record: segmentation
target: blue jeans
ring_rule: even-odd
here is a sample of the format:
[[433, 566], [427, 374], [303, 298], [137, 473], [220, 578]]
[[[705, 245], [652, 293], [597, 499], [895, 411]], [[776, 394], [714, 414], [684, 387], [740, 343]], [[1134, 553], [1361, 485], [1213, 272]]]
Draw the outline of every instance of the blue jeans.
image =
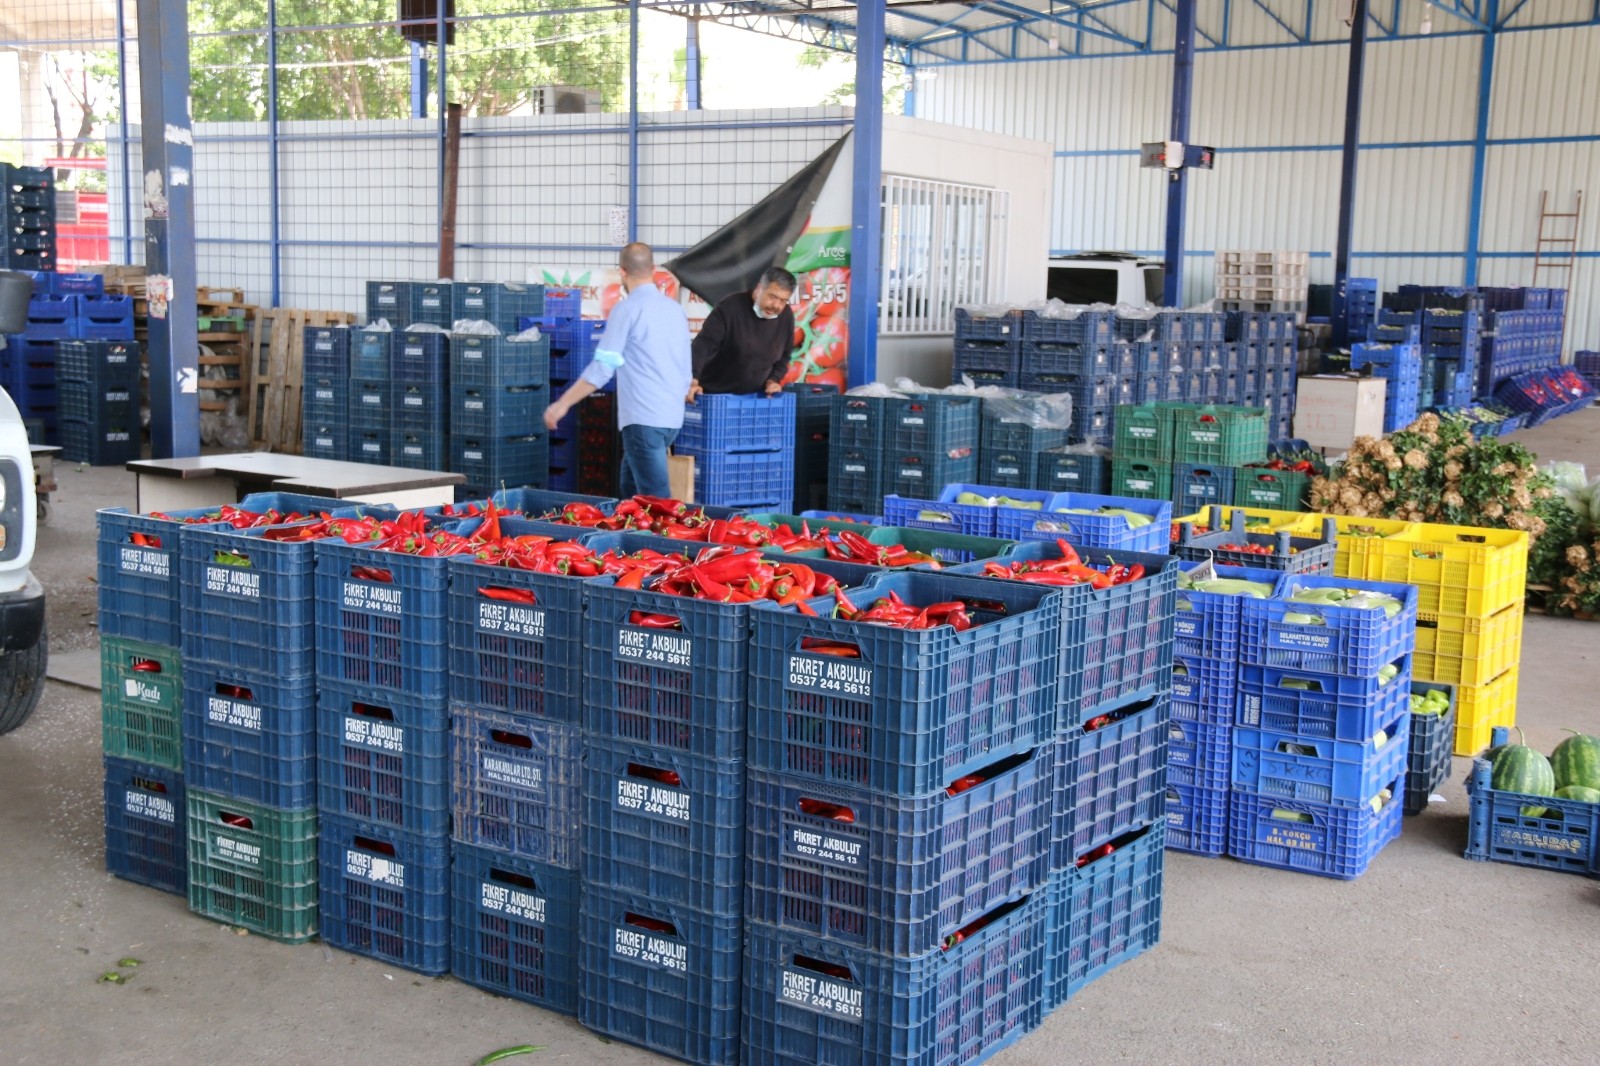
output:
[[671, 495], [668, 471], [668, 449], [677, 437], [680, 429], [651, 427], [636, 424], [622, 427], [623, 458], [620, 476], [620, 491], [622, 496], [645, 495], [667, 498]]

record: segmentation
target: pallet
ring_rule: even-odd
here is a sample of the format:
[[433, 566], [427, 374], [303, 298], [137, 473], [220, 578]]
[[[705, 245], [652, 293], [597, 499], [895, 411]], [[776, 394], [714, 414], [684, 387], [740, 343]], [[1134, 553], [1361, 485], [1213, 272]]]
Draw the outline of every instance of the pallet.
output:
[[327, 326], [354, 323], [356, 316], [346, 312], [296, 309], [258, 310], [253, 318], [250, 347], [252, 384], [248, 393], [247, 422], [255, 448], [293, 454], [299, 453], [302, 442], [301, 426], [304, 346], [304, 331], [306, 326]]
[[[1552, 586], [1531, 583], [1526, 586], [1528, 594], [1525, 610], [1527, 614], [1546, 615], [1551, 614], [1545, 605], [1546, 599], [1556, 591]], [[1600, 616], [1585, 612], [1576, 612], [1562, 617], [1569, 617], [1578, 620], [1593, 621], [1600, 620]]]

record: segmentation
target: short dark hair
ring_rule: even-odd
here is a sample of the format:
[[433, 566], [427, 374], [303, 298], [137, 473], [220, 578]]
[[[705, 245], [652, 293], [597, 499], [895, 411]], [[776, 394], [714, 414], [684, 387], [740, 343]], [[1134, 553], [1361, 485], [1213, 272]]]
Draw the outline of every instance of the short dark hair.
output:
[[623, 273], [635, 278], [648, 278], [653, 276], [654, 267], [653, 251], [648, 245], [641, 242], [633, 242], [624, 246], [619, 256], [619, 268]]
[[798, 285], [794, 274], [783, 268], [774, 266], [763, 271], [757, 285], [757, 289], [763, 289], [770, 284], [774, 285], [787, 292], [793, 293]]

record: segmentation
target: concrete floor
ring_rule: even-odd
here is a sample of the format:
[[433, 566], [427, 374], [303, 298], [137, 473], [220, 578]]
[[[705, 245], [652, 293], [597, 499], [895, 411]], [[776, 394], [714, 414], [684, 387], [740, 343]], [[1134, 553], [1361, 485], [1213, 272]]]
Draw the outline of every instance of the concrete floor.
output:
[[[1232, 862], [1169, 854], [1163, 943], [1089, 987], [1030, 1036], [991, 1060], [998, 1066], [1062, 1066], [1066, 1064], [1581, 1063], [1600, 1043], [1600, 882], [1564, 874], [1462, 860], [1467, 810], [1460, 759], [1439, 803], [1412, 820], [1362, 880], [1342, 883]], [[600, 1038], [566, 1019], [444, 979], [425, 978], [315, 944], [290, 947], [234, 932], [188, 913], [181, 899], [113, 879], [104, 872], [98, 694], [52, 682], [34, 719], [0, 745], [0, 1064], [209, 1063], [469, 1065], [493, 1049], [529, 1042], [547, 1050], [512, 1062], [629, 1065], [668, 1061]], [[62, 652], [94, 646], [94, 508], [132, 504], [132, 479], [119, 471], [65, 469], [35, 567], [49, 591], [53, 645]], [[1600, 704], [1589, 687], [1600, 672], [1600, 624], [1533, 617], [1527, 623], [1519, 713], [1530, 743], [1548, 752], [1568, 728], [1600, 734]], [[1600, 409], [1520, 435], [1545, 457], [1585, 460], [1600, 474]], [[124, 985], [97, 984], [99, 975], [130, 955], [142, 962]]]

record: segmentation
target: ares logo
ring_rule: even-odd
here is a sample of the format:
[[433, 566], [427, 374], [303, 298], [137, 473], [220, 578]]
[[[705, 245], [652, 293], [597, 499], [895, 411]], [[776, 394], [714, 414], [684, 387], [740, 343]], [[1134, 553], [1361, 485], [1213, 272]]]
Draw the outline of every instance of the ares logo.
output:
[[829, 245], [823, 247], [819, 250], [819, 254], [822, 258], [842, 261], [848, 257], [848, 249], [840, 246]]

